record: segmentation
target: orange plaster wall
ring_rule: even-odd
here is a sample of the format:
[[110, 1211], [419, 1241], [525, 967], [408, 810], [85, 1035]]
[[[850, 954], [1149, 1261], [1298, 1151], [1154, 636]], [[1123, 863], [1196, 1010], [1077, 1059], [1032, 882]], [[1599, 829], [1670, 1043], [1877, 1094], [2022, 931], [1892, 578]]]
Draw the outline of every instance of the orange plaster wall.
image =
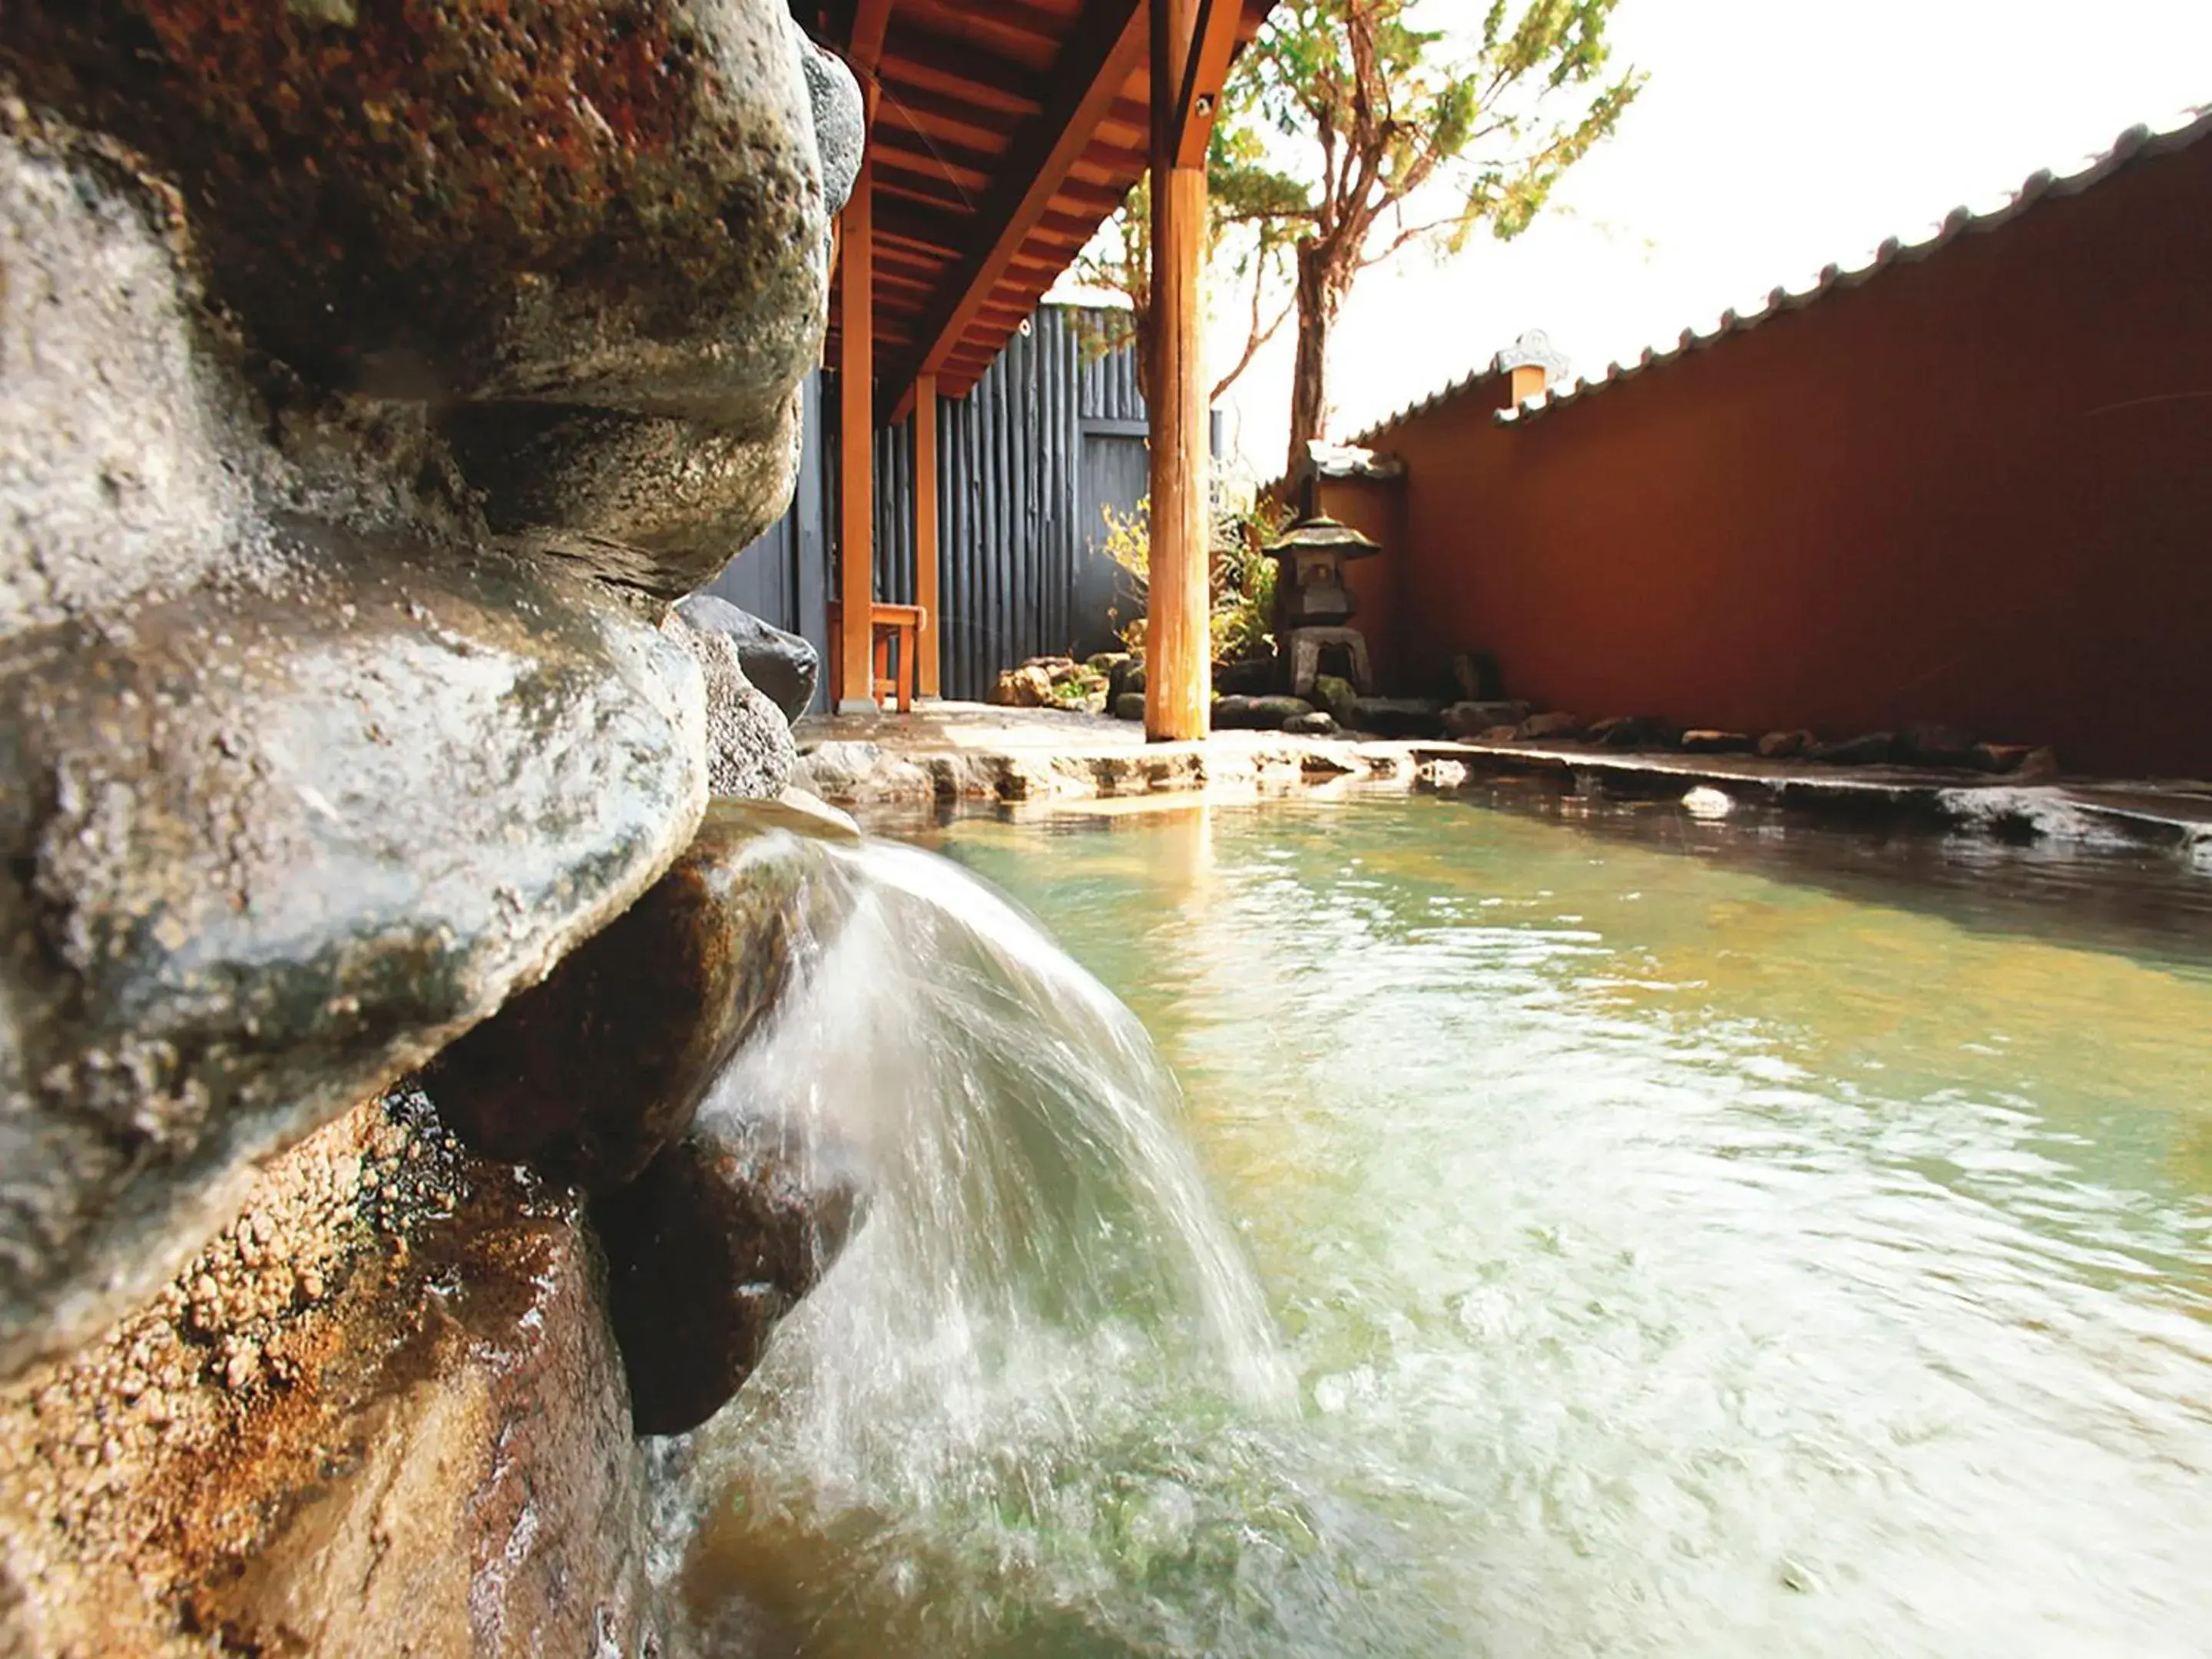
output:
[[1423, 690], [1447, 678], [1453, 652], [1485, 647], [1498, 655], [1510, 693], [1591, 716], [1640, 712], [1751, 732], [1802, 726], [1834, 736], [1942, 720], [1996, 739], [2050, 742], [2078, 770], [2212, 775], [2212, 141], [2136, 162], [2076, 196], [2042, 201], [2010, 222], [1511, 428], [1492, 423], [1497, 392], [1486, 385], [1369, 440], [1407, 463], [1401, 526], [1387, 538], [1339, 484], [1325, 498], [1393, 550], [1362, 574], [1395, 585], [1369, 638], [1385, 681]]

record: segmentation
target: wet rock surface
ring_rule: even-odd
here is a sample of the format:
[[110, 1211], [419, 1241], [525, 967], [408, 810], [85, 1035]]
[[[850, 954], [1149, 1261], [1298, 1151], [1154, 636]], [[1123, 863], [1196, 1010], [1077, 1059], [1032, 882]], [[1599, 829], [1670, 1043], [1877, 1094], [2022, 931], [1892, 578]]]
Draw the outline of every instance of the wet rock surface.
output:
[[[641, 897], [694, 836], [710, 787], [780, 796], [793, 761], [786, 714], [745, 677], [738, 645], [663, 619], [786, 506], [796, 469], [796, 386], [819, 357], [831, 223], [860, 159], [860, 91], [772, 0], [520, 0], [486, 6], [331, 0], [22, 0], [0, 35], [0, 1652], [649, 1655], [660, 1650], [644, 1589], [638, 1465], [597, 1249], [576, 1194], [463, 1150], [415, 1103], [356, 1106], [535, 983]], [[574, 1130], [549, 1166], [635, 1173], [688, 1121], [695, 1080], [773, 1000], [777, 885], [747, 870], [715, 890], [726, 937], [631, 973], [629, 989], [722, 987], [693, 1018], [605, 1000], [674, 1083], [642, 1097], [635, 1069], [596, 1103], [620, 1131]]]
[[463, 405], [443, 416], [442, 428], [472, 486], [483, 492], [490, 526], [495, 532], [629, 587], [665, 599], [679, 598], [716, 576], [732, 556], [772, 525], [790, 505], [800, 409], [795, 391], [775, 415], [739, 428], [722, 428], [688, 420], [525, 404]]
[[812, 704], [818, 678], [818, 656], [811, 641], [773, 626], [714, 594], [696, 593], [680, 602], [677, 609], [693, 626], [726, 635], [736, 647], [745, 678], [775, 702], [787, 721], [798, 720]]
[[26, 0], [13, 7], [0, 58], [31, 98], [133, 145], [182, 185], [218, 292], [259, 345], [318, 380], [400, 395], [521, 399], [702, 417], [722, 424], [771, 418], [817, 351], [823, 316], [823, 230], [836, 207], [816, 149], [815, 104], [854, 110], [780, 5], [763, 0], [520, 0], [507, 6], [232, 4], [224, 0]]
[[805, 1147], [745, 1115], [742, 1103], [717, 1100], [701, 1113], [686, 1138], [661, 1155], [633, 1185], [595, 1204], [592, 1215], [608, 1254], [612, 1321], [630, 1381], [635, 1426], [641, 1434], [671, 1435], [697, 1427], [731, 1398], [756, 1366], [776, 1324], [813, 1285], [841, 1251], [859, 1219], [862, 1197], [855, 1176], [820, 1149]]
[[693, 656], [700, 667], [705, 689], [709, 787], [714, 796], [760, 799], [776, 798], [789, 783], [798, 759], [787, 719], [774, 702], [749, 679], [736, 642], [727, 633], [698, 625], [679, 611], [668, 621], [665, 630]]
[[0, 1256], [0, 1357], [7, 1370], [82, 1336], [159, 1284], [234, 1208], [251, 1164], [434, 1051], [635, 896], [688, 839], [705, 795], [696, 674], [681, 652], [592, 586], [488, 555], [471, 562], [301, 528], [282, 543], [291, 570], [271, 591], [206, 591], [137, 611], [125, 626], [70, 623], [17, 635], [0, 645], [0, 924], [7, 991], [0, 1031], [0, 1164], [9, 1176]]
[[[826, 309], [830, 226], [849, 187], [861, 100], [848, 71], [825, 63], [774, 0], [532, 0], [500, 8], [329, 3], [241, 7], [214, 0], [24, 0], [0, 36], [0, 65], [35, 103], [131, 144], [174, 184], [212, 299], [240, 331], [257, 376], [434, 405], [495, 526], [610, 580], [671, 599], [695, 589], [785, 509], [795, 472], [796, 386], [817, 360]], [[826, 169], [817, 145], [817, 110], [836, 152]]]
[[793, 958], [803, 916], [812, 932], [827, 926], [830, 898], [792, 836], [836, 836], [793, 809], [714, 802], [696, 838], [644, 897], [567, 957], [544, 982], [520, 994], [498, 1015], [447, 1048], [424, 1075], [442, 1115], [476, 1149], [601, 1193], [635, 1179], [657, 1154], [684, 1133], [700, 1102], [732, 1054], [761, 1024], [801, 963]]
[[228, 461], [247, 410], [199, 355], [208, 331], [194, 305], [188, 240], [175, 193], [141, 175], [115, 148], [40, 119], [22, 106], [0, 97], [0, 362], [5, 362], [5, 393], [0, 396], [0, 634], [60, 621], [122, 590], [179, 587], [204, 575], [240, 541], [251, 507], [248, 483]]
[[417, 1097], [402, 1093], [358, 1106], [268, 1166], [244, 1212], [145, 1307], [61, 1364], [41, 1366], [0, 1395], [0, 1552], [18, 1595], [0, 1595], [0, 1650], [29, 1656], [240, 1652], [453, 1655], [647, 1653], [661, 1639], [641, 1554], [642, 1481], [620, 1367], [600, 1302], [601, 1267], [575, 1198], [462, 1152]]
[[838, 740], [811, 744], [802, 752], [793, 781], [827, 800], [860, 805], [881, 801], [934, 799], [937, 787], [928, 769], [872, 742]]

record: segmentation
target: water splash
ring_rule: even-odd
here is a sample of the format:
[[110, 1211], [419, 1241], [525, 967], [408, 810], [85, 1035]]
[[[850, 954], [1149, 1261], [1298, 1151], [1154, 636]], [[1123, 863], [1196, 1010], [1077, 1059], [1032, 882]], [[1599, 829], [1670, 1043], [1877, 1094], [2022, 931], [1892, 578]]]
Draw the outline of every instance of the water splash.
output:
[[1136, 1561], [1183, 1559], [1213, 1519], [1249, 1528], [1270, 1499], [1210, 1517], [1176, 1467], [1283, 1414], [1295, 1396], [1249, 1266], [1212, 1206], [1180, 1129], [1177, 1085], [1134, 1016], [1005, 900], [947, 860], [891, 843], [842, 845], [779, 834], [815, 868], [805, 930], [797, 978], [775, 1020], [721, 1078], [705, 1109], [742, 1111], [796, 1160], [860, 1183], [866, 1219], [827, 1278], [785, 1322], [744, 1392], [681, 1452], [669, 1524], [690, 1553], [684, 1595], [719, 1651], [764, 1604], [806, 1633], [789, 1642], [809, 1653], [839, 1650], [833, 1607], [841, 1597], [866, 1600], [875, 1641], [909, 1607], [930, 1652], [991, 1647], [1012, 1600], [1083, 1620], [1080, 1606]]

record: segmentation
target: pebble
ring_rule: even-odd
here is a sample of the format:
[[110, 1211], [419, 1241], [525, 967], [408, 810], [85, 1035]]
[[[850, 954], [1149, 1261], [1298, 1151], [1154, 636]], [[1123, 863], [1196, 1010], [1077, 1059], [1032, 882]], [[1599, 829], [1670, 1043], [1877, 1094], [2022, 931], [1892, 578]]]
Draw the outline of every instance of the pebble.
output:
[[1702, 818], [1717, 818], [1728, 816], [1734, 809], [1734, 801], [1725, 792], [1708, 786], [1700, 785], [1689, 790], [1682, 799], [1682, 807], [1693, 817]]

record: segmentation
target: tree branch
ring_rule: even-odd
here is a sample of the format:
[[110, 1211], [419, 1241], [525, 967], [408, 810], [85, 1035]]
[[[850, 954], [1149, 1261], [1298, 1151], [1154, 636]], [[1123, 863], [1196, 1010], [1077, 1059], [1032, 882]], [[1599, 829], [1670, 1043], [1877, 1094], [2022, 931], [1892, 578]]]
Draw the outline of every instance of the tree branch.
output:
[[1214, 384], [1209, 395], [1209, 403], [1218, 399], [1249, 366], [1255, 356], [1280, 328], [1291, 314], [1295, 304], [1295, 295], [1286, 301], [1271, 322], [1262, 327], [1261, 322], [1264, 268], [1254, 282], [1251, 318], [1246, 345], [1235, 365]]

